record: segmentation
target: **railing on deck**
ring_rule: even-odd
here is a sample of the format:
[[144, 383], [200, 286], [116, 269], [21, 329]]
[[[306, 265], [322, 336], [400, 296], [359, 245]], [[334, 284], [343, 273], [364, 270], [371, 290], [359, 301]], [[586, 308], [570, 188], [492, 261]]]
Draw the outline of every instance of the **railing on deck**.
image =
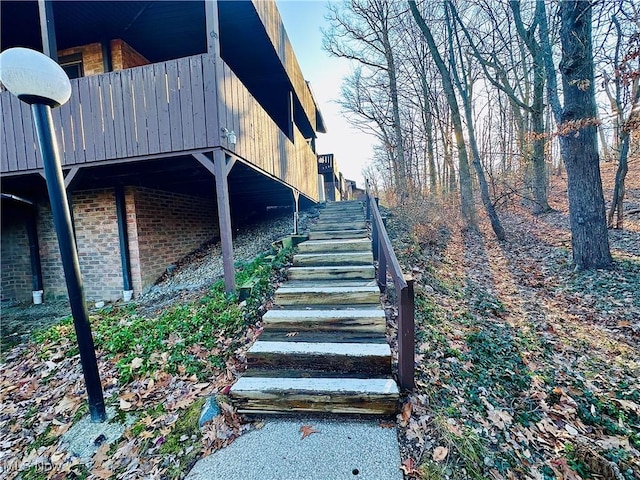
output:
[[366, 210], [367, 220], [371, 221], [374, 259], [378, 261], [377, 281], [383, 292], [386, 288], [388, 268], [394, 283], [398, 312], [397, 322], [398, 338], [398, 379], [400, 387], [408, 392], [414, 389], [415, 338], [414, 301], [414, 294], [413, 279], [404, 275], [394, 252], [377, 204], [377, 199], [373, 198], [367, 180], [366, 185]]

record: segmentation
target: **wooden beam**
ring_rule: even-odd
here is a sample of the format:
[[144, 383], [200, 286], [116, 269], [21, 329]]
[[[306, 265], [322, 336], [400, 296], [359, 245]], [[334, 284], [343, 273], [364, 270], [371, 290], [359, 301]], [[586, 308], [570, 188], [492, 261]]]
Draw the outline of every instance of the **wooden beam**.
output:
[[55, 61], [57, 61], [57, 45], [55, 31], [55, 25], [53, 11], [53, 0], [38, 0], [38, 4], [40, 23], [41, 34], [43, 47], [43, 53], [50, 57]]
[[67, 173], [64, 178], [64, 183], [65, 189], [69, 189], [70, 186], [75, 179], [80, 170], [80, 167], [74, 166]]
[[204, 167], [212, 174], [215, 176], [217, 171], [212, 160], [208, 157], [202, 153], [195, 153], [191, 155]]
[[235, 283], [234, 258], [233, 251], [232, 230], [230, 206], [227, 177], [228, 172], [226, 154], [221, 150], [214, 150], [214, 163], [217, 203], [220, 234], [222, 247], [223, 265], [225, 285], [225, 289], [227, 293], [234, 293], [236, 288]]
[[299, 197], [300, 193], [297, 189], [293, 189], [294, 203], [294, 210], [293, 221], [294, 223], [293, 234], [298, 234], [299, 210]]
[[221, 56], [220, 55], [219, 24], [217, 0], [205, 0], [205, 17], [206, 25], [207, 47], [207, 53], [211, 54], [217, 57]]

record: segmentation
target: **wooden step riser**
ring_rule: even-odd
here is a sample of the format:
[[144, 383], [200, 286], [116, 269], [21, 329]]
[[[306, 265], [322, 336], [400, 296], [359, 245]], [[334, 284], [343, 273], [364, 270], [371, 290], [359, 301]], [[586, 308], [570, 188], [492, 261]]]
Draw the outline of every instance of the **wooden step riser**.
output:
[[313, 292], [303, 293], [276, 293], [275, 298], [276, 305], [289, 306], [320, 305], [371, 305], [380, 303], [379, 294], [374, 293], [358, 292], [330, 293]]
[[351, 222], [347, 221], [343, 222], [324, 222], [320, 221], [310, 227], [310, 231], [344, 231], [363, 230], [367, 227], [364, 222]]
[[361, 214], [323, 214], [318, 217], [318, 222], [332, 222], [336, 223], [341, 222], [365, 222], [365, 217]]
[[328, 396], [321, 393], [309, 392], [303, 392], [295, 394], [284, 395], [265, 392], [241, 397], [237, 396], [231, 397], [239, 413], [245, 415], [256, 415], [313, 414], [369, 415], [380, 416], [392, 416], [396, 414], [397, 404], [397, 398], [389, 398], [383, 395], [364, 395], [360, 396], [356, 394], [335, 396]]
[[[247, 377], [270, 378], [307, 378], [305, 379], [316, 378], [320, 379], [327, 378], [335, 378], [335, 373], [324, 371], [316, 371], [293, 369], [278, 369], [274, 370], [256, 369], [247, 369], [242, 375]], [[362, 375], [358, 373], [341, 373], [339, 378], [350, 379], [357, 379], [362, 378]], [[389, 378], [389, 373], [378, 375], [371, 375], [367, 378], [380, 379], [385, 379]]]
[[339, 333], [352, 332], [363, 332], [384, 334], [386, 326], [386, 320], [383, 318], [368, 318], [338, 318], [318, 320], [316, 319], [286, 319], [281, 321], [263, 320], [265, 332], [269, 331], [302, 332], [314, 332], [314, 331]]
[[330, 329], [325, 325], [319, 325], [315, 330], [307, 330], [293, 326], [286, 328], [265, 326], [260, 336], [261, 340], [268, 341], [289, 342], [293, 343], [298, 342], [322, 342], [345, 343], [375, 343], [386, 344], [385, 329], [378, 325], [374, 325], [371, 330], [351, 330], [348, 328], [338, 327], [334, 329]]
[[372, 246], [370, 241], [367, 239], [363, 239], [358, 241], [349, 241], [343, 242], [337, 241], [327, 241], [327, 243], [313, 242], [305, 242], [298, 245], [298, 253], [320, 253], [343, 252], [366, 252], [371, 251]]
[[373, 254], [370, 252], [357, 252], [355, 253], [347, 252], [340, 254], [324, 254], [320, 253], [316, 254], [300, 254], [294, 255], [293, 262], [293, 266], [344, 266], [373, 265]]
[[355, 266], [327, 268], [301, 267], [293, 267], [289, 269], [287, 275], [289, 280], [369, 280], [375, 278], [375, 267], [367, 265], [359, 267]]
[[384, 356], [360, 356], [354, 357], [346, 355], [325, 355], [262, 353], [254, 353], [248, 352], [246, 358], [248, 368], [273, 369], [296, 369], [326, 371], [335, 372], [338, 377], [342, 373], [360, 373], [365, 377], [373, 375], [391, 374], [391, 358]]
[[398, 391], [394, 381], [389, 379], [301, 378], [265, 378], [244, 376], [232, 388], [229, 395], [240, 413], [325, 413], [350, 414], [393, 415], [397, 411]]
[[346, 239], [355, 239], [368, 238], [368, 231], [364, 230], [358, 230], [330, 231], [332, 230], [324, 231], [309, 231], [309, 240]]
[[303, 309], [299, 310], [291, 309], [272, 309], [265, 313], [262, 318], [264, 325], [276, 328], [280, 325], [289, 325], [296, 324], [302, 326], [309, 324], [315, 324], [322, 325], [326, 323], [330, 325], [348, 325], [354, 329], [358, 329], [361, 326], [366, 328], [373, 325], [384, 325], [386, 321], [384, 310], [379, 308], [339, 309]]

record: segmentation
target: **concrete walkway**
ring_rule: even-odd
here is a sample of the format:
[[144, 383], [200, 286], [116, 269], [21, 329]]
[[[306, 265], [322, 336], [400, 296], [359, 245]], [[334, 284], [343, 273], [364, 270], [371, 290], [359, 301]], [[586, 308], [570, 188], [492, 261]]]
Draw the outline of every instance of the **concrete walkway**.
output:
[[[330, 420], [314, 418], [271, 418], [266, 420], [264, 427], [241, 436], [229, 446], [199, 461], [187, 476], [185, 480], [402, 480], [403, 476], [399, 467], [401, 462], [395, 428], [382, 428], [379, 421]], [[307, 425], [318, 431], [303, 439], [300, 427]]]

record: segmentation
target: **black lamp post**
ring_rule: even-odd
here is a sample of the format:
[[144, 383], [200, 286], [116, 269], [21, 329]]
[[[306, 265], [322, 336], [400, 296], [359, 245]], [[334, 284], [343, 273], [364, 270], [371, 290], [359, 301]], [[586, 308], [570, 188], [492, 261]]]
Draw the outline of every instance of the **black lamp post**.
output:
[[42, 53], [24, 48], [12, 48], [0, 53], [0, 80], [7, 90], [26, 103], [31, 105], [38, 141], [41, 151], [46, 181], [67, 287], [89, 402], [90, 415], [93, 422], [103, 422], [106, 418], [103, 394], [85, 300], [76, 247], [73, 234], [72, 224], [61, 167], [60, 157], [50, 108], [56, 108], [67, 102], [71, 94], [71, 87], [68, 77], [58, 64]]

